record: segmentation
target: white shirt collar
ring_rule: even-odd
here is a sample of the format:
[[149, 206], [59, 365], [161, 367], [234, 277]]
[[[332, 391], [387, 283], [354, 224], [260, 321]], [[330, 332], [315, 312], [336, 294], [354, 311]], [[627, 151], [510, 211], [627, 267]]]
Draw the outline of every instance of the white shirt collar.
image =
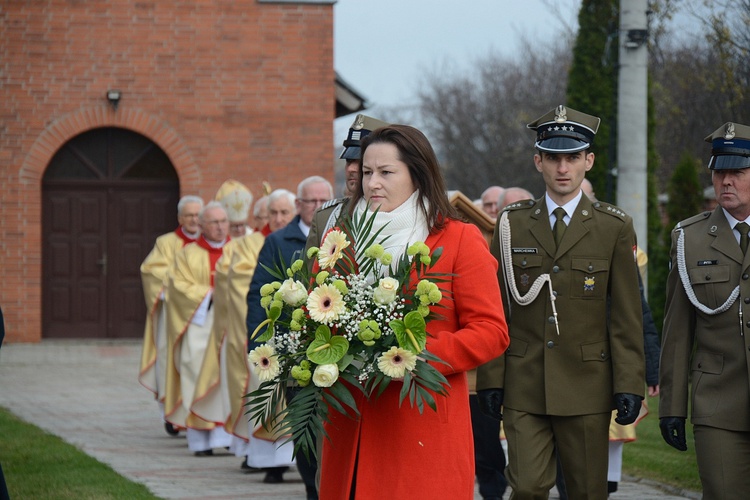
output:
[[310, 226], [309, 226], [303, 222], [301, 218], [300, 219], [298, 225], [300, 229], [305, 236], [306, 238], [309, 234], [310, 230]]
[[[580, 188], [576, 196], [564, 205], [561, 207], [565, 210], [566, 214], [564, 218], [566, 225], [569, 223], [571, 217], [579, 203], [582, 197], [583, 193]], [[545, 192], [545, 199], [548, 211], [548, 217], [552, 225], [556, 218], [553, 213], [554, 209], [559, 206], [550, 198], [548, 193]]]

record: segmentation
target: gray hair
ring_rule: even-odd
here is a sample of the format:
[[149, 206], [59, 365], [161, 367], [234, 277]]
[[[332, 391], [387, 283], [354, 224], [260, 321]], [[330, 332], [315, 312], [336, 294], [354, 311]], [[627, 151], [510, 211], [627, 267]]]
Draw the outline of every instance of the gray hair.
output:
[[323, 183], [327, 185], [329, 192], [330, 198], [333, 198], [334, 195], [332, 186], [328, 180], [320, 176], [314, 175], [316, 176], [311, 176], [304, 179], [298, 184], [297, 191], [297, 198], [303, 198], [303, 191], [308, 185], [318, 183]]
[[264, 206], [267, 208], [269, 201], [269, 195], [265, 195], [263, 196], [257, 200], [253, 207], [253, 216], [257, 218], [260, 214], [261, 210]]
[[295, 195], [291, 192], [287, 190], [282, 188], [283, 189], [277, 189], [272, 192], [268, 197], [268, 203], [269, 205], [275, 201], [282, 198], [286, 197], [291, 205], [294, 206], [296, 199]]
[[186, 195], [181, 198], [178, 203], [177, 207], [178, 215], [182, 213], [183, 208], [190, 203], [196, 203], [200, 205], [201, 209], [203, 208], [204, 204], [203, 200], [199, 197], [194, 195]]
[[211, 209], [218, 208], [222, 210], [226, 215], [226, 210], [224, 206], [218, 201], [213, 200], [208, 203], [203, 207], [199, 213], [199, 220], [203, 223], [204, 219], [205, 212]]

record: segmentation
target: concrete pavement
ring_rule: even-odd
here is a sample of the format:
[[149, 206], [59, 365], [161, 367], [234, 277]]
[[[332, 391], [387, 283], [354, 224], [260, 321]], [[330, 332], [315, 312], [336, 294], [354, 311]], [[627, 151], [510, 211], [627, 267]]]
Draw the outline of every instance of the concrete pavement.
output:
[[[286, 483], [269, 485], [262, 483], [263, 474], [246, 474], [240, 471], [241, 460], [227, 452], [210, 457], [194, 457], [188, 450], [183, 434], [175, 438], [167, 435], [160, 420], [157, 406], [150, 393], [137, 382], [141, 342], [133, 340], [102, 341], [92, 340], [57, 340], [31, 344], [4, 344], [0, 350], [0, 404], [22, 419], [64, 439], [100, 461], [108, 464], [125, 477], [144, 484], [157, 496], [170, 499], [305, 499], [304, 486], [298, 473], [291, 471], [285, 475]], [[700, 498], [699, 494], [671, 489], [643, 480], [625, 478], [611, 499], [632, 500]]]

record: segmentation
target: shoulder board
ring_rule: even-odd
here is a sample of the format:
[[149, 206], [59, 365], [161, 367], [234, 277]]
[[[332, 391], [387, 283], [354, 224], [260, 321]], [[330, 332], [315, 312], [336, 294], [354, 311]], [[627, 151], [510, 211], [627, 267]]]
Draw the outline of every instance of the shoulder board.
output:
[[342, 204], [349, 200], [348, 196], [347, 198], [339, 198], [333, 199], [328, 201], [319, 208], [319, 210], [323, 210], [337, 205]]
[[628, 215], [618, 207], [614, 205], [604, 202], [596, 201], [592, 203], [593, 208], [599, 212], [606, 213], [622, 220]]
[[706, 211], [679, 222], [675, 228], [683, 228], [706, 219], [711, 215], [711, 211]]
[[527, 209], [532, 207], [536, 204], [536, 200], [523, 200], [518, 202], [510, 204], [503, 208], [503, 211], [510, 211], [514, 210]]

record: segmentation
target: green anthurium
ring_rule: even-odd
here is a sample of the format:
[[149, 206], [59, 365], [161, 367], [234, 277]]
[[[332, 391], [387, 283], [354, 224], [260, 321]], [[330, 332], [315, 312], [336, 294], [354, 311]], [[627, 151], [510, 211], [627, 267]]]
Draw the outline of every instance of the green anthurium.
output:
[[280, 305], [276, 305], [276, 303], [272, 303], [270, 307], [267, 312], [267, 316], [270, 320], [274, 321], [278, 320], [281, 315], [282, 310], [282, 306]]
[[313, 362], [319, 365], [328, 364], [334, 364], [341, 360], [347, 352], [349, 347], [349, 343], [347, 339], [341, 336], [332, 336], [329, 326], [324, 325], [320, 325], [315, 332], [315, 340], [312, 341], [306, 352], [308, 358]]
[[399, 346], [416, 354], [422, 353], [426, 345], [426, 324], [424, 319], [420, 313], [416, 311], [411, 311], [405, 315], [403, 320], [393, 320], [388, 324], [394, 332], [398, 341]]
[[[265, 342], [271, 339], [274, 335], [275, 331], [275, 322], [268, 320], [267, 326], [268, 324], [266, 331], [258, 337], [253, 340], [258, 343]], [[258, 328], [258, 332], [263, 325], [263, 322]]]

